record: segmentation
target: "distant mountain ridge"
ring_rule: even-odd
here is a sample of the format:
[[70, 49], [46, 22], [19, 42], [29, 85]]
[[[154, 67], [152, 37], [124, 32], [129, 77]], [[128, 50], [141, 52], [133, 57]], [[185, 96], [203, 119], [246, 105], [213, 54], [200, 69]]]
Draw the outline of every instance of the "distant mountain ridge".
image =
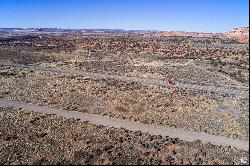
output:
[[245, 43], [249, 42], [249, 27], [242, 27], [238, 28], [234, 28], [231, 30], [227, 32], [223, 33], [210, 33], [198, 32], [194, 32], [176, 31], [162, 31], [158, 33], [152, 34], [145, 34], [146, 38], [148, 36], [156, 37], [165, 36], [183, 36], [200, 37], [216, 37], [225, 38], [234, 39], [240, 42]]
[[138, 33], [142, 34], [151, 33], [157, 33], [160, 31], [156, 30], [133, 30], [115, 29], [72, 29], [54, 28], [0, 28], [0, 31], [9, 32], [70, 32], [68, 33], [72, 32], [87, 33]]
[[243, 43], [248, 43], [249, 41], [249, 27], [242, 27], [238, 28], [234, 28], [231, 30], [227, 32], [221, 33], [213, 33], [195, 32], [175, 31], [168, 31], [148, 30], [133, 30], [113, 29], [72, 29], [52, 28], [0, 28], [0, 32], [29, 32], [35, 33], [38, 32], [56, 32], [61, 33], [59, 32], [70, 33], [115, 33], [136, 34], [143, 34], [145, 38], [146, 37], [150, 37], [171, 36], [181, 36], [202, 37], [215, 37], [233, 39]]

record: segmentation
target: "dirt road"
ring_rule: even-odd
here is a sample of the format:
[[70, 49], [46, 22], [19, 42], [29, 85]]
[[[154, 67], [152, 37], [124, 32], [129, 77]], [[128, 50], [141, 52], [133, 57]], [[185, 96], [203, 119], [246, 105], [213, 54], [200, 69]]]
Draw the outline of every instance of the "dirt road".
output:
[[44, 114], [51, 114], [62, 117], [69, 118], [78, 119], [82, 121], [88, 121], [93, 124], [100, 125], [117, 128], [122, 128], [133, 131], [139, 131], [150, 134], [154, 135], [158, 135], [167, 136], [174, 138], [178, 138], [182, 140], [190, 141], [194, 141], [199, 140], [204, 143], [210, 143], [215, 145], [230, 146], [241, 149], [245, 150], [249, 150], [249, 142], [247, 141], [239, 140], [228, 138], [221, 136], [217, 136], [204, 133], [185, 131], [181, 129], [172, 128], [168, 128], [161, 126], [149, 125], [131, 121], [127, 120], [121, 120], [119, 119], [106, 117], [98, 115], [84, 113], [72, 111], [65, 111], [54, 108], [51, 108], [42, 106], [38, 106], [17, 101], [12, 101], [5, 99], [0, 99], [0, 105], [6, 107], [12, 107], [15, 109], [21, 108], [25, 110], [36, 112]]
[[[147, 85], [156, 85], [166, 87], [169, 85], [166, 81], [153, 79], [147, 79], [143, 78], [131, 77], [115, 75], [110, 75], [97, 73], [80, 71], [67, 69], [45, 68], [16, 64], [0, 64], [0, 66], [8, 67], [27, 68], [25, 69], [44, 71], [49, 72], [53, 72], [63, 74], [68, 74], [81, 76], [94, 78], [99, 79], [113, 79], [123, 81], [132, 82], [136, 82], [141, 83]], [[245, 97], [249, 97], [249, 90], [247, 89], [240, 89], [223, 87], [208, 85], [204, 85], [186, 84], [178, 82], [175, 82], [175, 84], [171, 86], [178, 88], [181, 88], [195, 90], [199, 90], [208, 92], [212, 92], [224, 94], [239, 96]]]

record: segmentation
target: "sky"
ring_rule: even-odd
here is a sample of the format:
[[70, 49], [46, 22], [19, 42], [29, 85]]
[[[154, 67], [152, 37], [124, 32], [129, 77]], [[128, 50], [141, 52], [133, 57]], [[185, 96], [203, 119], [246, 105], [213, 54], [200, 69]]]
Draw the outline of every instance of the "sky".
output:
[[0, 27], [5, 28], [53, 28], [106, 29], [117, 29], [150, 30], [181, 31], [198, 32], [225, 32], [237, 27], [249, 26], [249, 0], [0, 0]]

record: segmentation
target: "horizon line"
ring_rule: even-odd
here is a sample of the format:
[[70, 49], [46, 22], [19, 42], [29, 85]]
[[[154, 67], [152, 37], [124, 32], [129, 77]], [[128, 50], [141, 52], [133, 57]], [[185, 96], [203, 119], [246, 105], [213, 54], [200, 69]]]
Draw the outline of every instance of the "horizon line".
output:
[[[0, 27], [0, 29], [25, 29], [23, 30], [28, 29], [60, 29], [64, 30], [62, 29], [69, 30], [114, 30], [131, 31], [149, 31], [166, 32], [183, 32], [194, 33], [192, 32], [199, 33], [214, 33], [212, 34], [220, 33], [224, 33], [222, 32], [211, 32], [197, 31], [193, 31], [177, 30], [165, 30], [149, 29], [131, 29], [115, 28], [70, 28], [54, 27], [27, 27], [23, 28], [19, 27]], [[234, 27], [237, 28], [249, 28], [249, 26], [241, 26], [239, 27]], [[227, 32], [235, 28], [232, 28], [227, 31], [223, 31], [226, 32]]]

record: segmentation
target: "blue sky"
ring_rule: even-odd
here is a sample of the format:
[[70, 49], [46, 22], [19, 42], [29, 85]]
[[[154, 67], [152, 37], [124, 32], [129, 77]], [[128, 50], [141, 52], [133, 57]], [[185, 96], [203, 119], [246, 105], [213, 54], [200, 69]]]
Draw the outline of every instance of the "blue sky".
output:
[[249, 0], [0, 0], [0, 27], [17, 27], [24, 28], [33, 27], [79, 28], [100, 28], [123, 29], [141, 29], [189, 31], [204, 32], [222, 32], [227, 31], [235, 27], [249, 26]]

